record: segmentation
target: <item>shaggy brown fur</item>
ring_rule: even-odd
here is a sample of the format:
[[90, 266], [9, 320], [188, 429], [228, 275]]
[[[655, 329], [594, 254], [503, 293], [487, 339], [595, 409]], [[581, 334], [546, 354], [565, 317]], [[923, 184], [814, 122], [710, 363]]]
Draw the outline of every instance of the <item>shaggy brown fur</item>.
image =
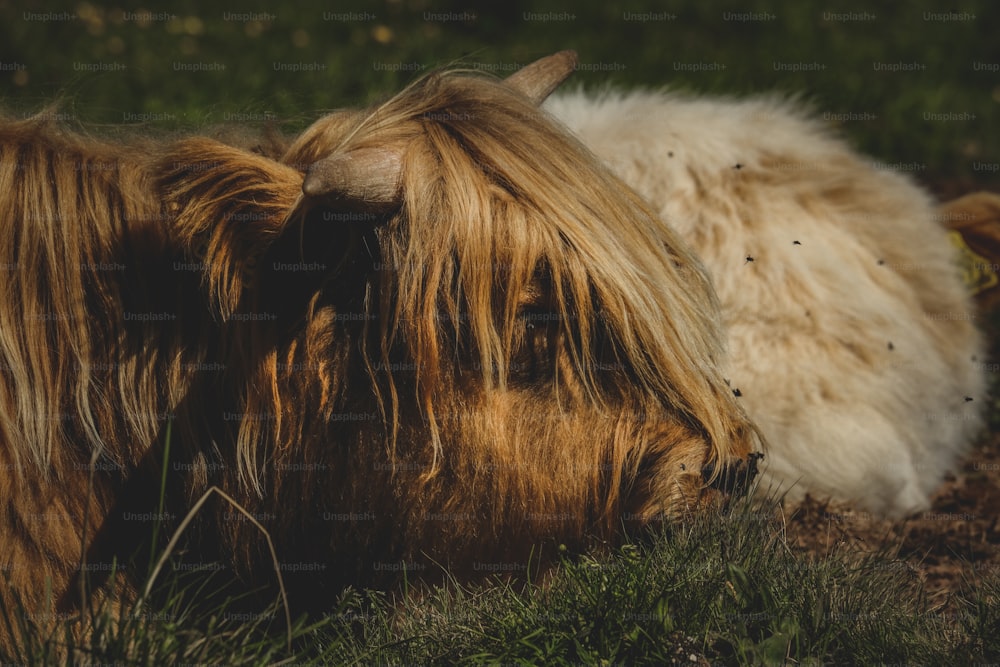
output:
[[[522, 569], [532, 551], [545, 543], [581, 548], [619, 535], [623, 525], [686, 512], [708, 501], [729, 465], [753, 460], [758, 438], [728, 388], [716, 300], [700, 263], [662, 227], [643, 202], [516, 90], [492, 79], [445, 71], [423, 78], [384, 104], [364, 112], [340, 112], [317, 121], [277, 161], [203, 137], [113, 143], [89, 138], [39, 119], [0, 124], [0, 285], [0, 456], [2, 463], [4, 602], [20, 597], [32, 613], [47, 609], [46, 590], [61, 613], [77, 607], [77, 577], [149, 540], [155, 513], [165, 428], [171, 420], [167, 523], [210, 485], [219, 485], [263, 521], [278, 544], [285, 572], [307, 573], [293, 590], [292, 605], [323, 605], [342, 584], [385, 584], [404, 571], [430, 576], [438, 564], [465, 576]], [[332, 197], [303, 196], [304, 172], [324, 156], [390, 147], [401, 160], [400, 204], [384, 212]], [[269, 582], [274, 578], [261, 535], [227, 507], [205, 513], [189, 547], [195, 558], [219, 558], [250, 582]]]

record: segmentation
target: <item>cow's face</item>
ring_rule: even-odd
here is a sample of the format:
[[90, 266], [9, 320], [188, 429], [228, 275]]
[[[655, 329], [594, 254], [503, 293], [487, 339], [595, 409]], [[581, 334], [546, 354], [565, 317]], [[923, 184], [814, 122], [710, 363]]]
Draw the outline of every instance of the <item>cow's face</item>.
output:
[[[358, 313], [356, 324], [346, 326], [356, 355], [349, 361], [369, 387], [348, 389], [371, 397], [384, 432], [391, 467], [413, 472], [425, 485], [448, 484], [458, 506], [479, 495], [508, 524], [492, 528], [500, 533], [551, 533], [557, 524], [579, 530], [613, 530], [623, 515], [641, 521], [698, 508], [724, 488], [752, 478], [756, 435], [723, 379], [722, 337], [715, 298], [702, 266], [640, 200], [517, 91], [494, 81], [449, 75], [427, 78], [371, 112], [344, 112], [322, 119], [293, 145], [284, 159], [291, 164], [308, 164], [300, 210], [305, 227], [342, 224], [347, 239], [339, 275], [325, 289], [330, 321], [337, 322], [337, 307]], [[530, 79], [526, 87], [536, 98], [552, 88]]]

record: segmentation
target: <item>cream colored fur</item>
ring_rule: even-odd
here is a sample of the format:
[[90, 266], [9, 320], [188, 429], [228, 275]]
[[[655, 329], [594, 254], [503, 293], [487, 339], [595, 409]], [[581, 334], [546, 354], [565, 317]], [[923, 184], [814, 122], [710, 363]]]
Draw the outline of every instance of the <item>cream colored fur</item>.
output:
[[983, 347], [974, 309], [959, 276], [945, 230], [935, 219], [935, 202], [899, 170], [860, 155], [792, 103], [772, 98], [741, 100], [699, 98], [659, 92], [607, 93], [595, 96], [577, 92], [555, 97], [546, 106], [660, 212], [663, 222], [686, 240], [705, 263], [721, 301], [731, 363], [731, 385], [769, 442], [762, 490], [778, 488], [794, 501], [805, 494], [855, 502], [872, 511], [898, 516], [928, 508], [930, 495], [966, 451], [979, 430], [985, 395]]

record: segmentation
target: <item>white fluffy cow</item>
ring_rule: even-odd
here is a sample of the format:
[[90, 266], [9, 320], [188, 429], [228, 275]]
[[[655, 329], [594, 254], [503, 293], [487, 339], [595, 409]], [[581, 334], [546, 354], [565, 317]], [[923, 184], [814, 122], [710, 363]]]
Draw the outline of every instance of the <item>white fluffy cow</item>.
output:
[[773, 98], [741, 100], [701, 98], [661, 92], [587, 94], [578, 92], [552, 98], [546, 106], [660, 212], [664, 223], [679, 232], [706, 264], [721, 301], [731, 358], [731, 385], [768, 440], [762, 489], [778, 488], [794, 500], [806, 494], [851, 501], [875, 512], [898, 516], [928, 507], [930, 495], [965, 452], [982, 425], [981, 408], [984, 402], [983, 343], [971, 301], [961, 280], [945, 229], [935, 217], [936, 203], [904, 173], [906, 166], [883, 165], [854, 151], [823, 124], [789, 102]]

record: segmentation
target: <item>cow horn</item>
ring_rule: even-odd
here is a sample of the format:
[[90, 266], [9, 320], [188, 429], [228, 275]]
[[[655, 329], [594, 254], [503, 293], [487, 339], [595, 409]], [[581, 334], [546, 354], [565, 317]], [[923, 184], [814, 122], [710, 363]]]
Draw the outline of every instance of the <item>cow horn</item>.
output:
[[401, 203], [401, 188], [402, 158], [397, 151], [384, 148], [361, 148], [344, 152], [335, 153], [312, 164], [303, 182], [302, 191], [308, 197], [334, 197], [339, 201], [355, 205], [366, 210], [385, 211], [393, 209]]
[[578, 60], [576, 52], [571, 50], [565, 50], [540, 59], [520, 69], [505, 80], [506, 84], [524, 94], [536, 104], [540, 104], [563, 82], [568, 78], [576, 68]]
[[[329, 197], [371, 211], [390, 211], [402, 202], [401, 188], [402, 158], [398, 152], [382, 148], [369, 148], [336, 153], [311, 164], [301, 189], [307, 197]], [[539, 105], [576, 69], [577, 55], [573, 50], [565, 50], [538, 60], [524, 67], [506, 79], [505, 83]]]

